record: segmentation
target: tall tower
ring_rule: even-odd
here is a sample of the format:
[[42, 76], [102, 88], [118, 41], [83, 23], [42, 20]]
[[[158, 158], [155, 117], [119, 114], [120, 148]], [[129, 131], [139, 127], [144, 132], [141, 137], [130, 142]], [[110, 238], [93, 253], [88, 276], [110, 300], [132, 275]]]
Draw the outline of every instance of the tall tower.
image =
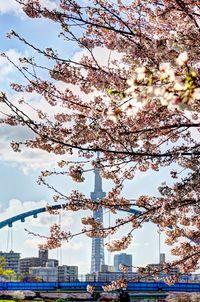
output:
[[[91, 273], [98, 272], [101, 270], [101, 265], [104, 264], [104, 242], [103, 238], [92, 238], [92, 244], [91, 263]], [[95, 181], [94, 192], [91, 192], [91, 200], [96, 201], [105, 197], [106, 193], [102, 191], [102, 180], [98, 168], [96, 168], [94, 172], [95, 174]], [[93, 218], [101, 223], [103, 223], [103, 209], [101, 208], [96, 211], [93, 212]]]

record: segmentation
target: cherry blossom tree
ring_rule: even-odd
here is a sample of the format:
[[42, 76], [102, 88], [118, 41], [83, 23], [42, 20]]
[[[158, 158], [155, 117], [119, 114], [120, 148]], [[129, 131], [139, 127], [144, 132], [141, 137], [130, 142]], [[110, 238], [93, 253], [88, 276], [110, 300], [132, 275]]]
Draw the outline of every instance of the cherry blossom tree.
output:
[[[200, 160], [199, 119], [200, 97], [200, 55], [199, 50], [200, 28], [200, 2], [191, 0], [164, 0], [126, 1], [107, 1], [101, 0], [81, 1], [65, 0], [55, 1], [57, 8], [52, 10], [42, 6], [40, 0], [15, 0], [20, 3], [23, 11], [31, 18], [44, 18], [60, 26], [59, 37], [65, 41], [67, 47], [74, 47], [79, 50], [78, 58], [63, 57], [60, 50], [51, 48], [41, 49], [39, 44], [34, 46], [29, 39], [12, 30], [7, 37], [17, 39], [38, 53], [42, 58], [42, 62], [31, 57], [20, 58], [19, 66], [3, 52], [3, 54], [15, 67], [24, 79], [24, 83], [11, 83], [12, 89], [21, 95], [17, 104], [2, 91], [1, 96], [2, 105], [7, 108], [1, 122], [15, 127], [21, 125], [32, 130], [35, 136], [25, 141], [11, 142], [13, 150], [19, 152], [23, 147], [41, 149], [64, 157], [58, 164], [58, 169], [53, 171], [42, 171], [38, 182], [47, 186], [54, 191], [54, 201], [63, 203], [63, 209], [76, 211], [87, 210], [96, 211], [100, 206], [117, 215], [119, 208], [126, 210], [133, 206], [140, 210], [140, 214], [130, 214], [122, 219], [116, 218], [115, 224], [106, 228], [92, 217], [83, 217], [82, 222], [84, 226], [81, 232], [90, 237], [105, 237], [116, 234], [119, 228], [127, 224], [131, 230], [120, 240], [114, 240], [107, 244], [107, 249], [112, 252], [127, 248], [133, 239], [134, 230], [140, 228], [146, 222], [153, 222], [167, 235], [166, 243], [172, 246], [171, 251], [178, 259], [163, 265], [162, 270], [169, 271], [171, 266], [178, 266], [181, 273], [190, 273], [197, 269], [200, 255], [200, 193], [199, 182]], [[48, 183], [50, 176], [62, 175], [71, 177], [75, 182], [84, 182], [86, 172], [98, 168], [103, 178], [112, 180], [113, 187], [102, 200], [93, 201], [74, 189], [69, 196]], [[160, 184], [155, 196], [142, 195], [129, 201], [123, 194], [127, 180], [133, 182], [138, 172], [156, 171], [158, 173], [162, 170], [170, 171], [171, 178]], [[53, 225], [44, 248], [54, 248], [61, 245], [62, 240], [68, 240], [77, 235], [60, 229], [59, 225]], [[56, 114], [51, 114], [31, 105], [28, 97], [36, 94], [41, 97], [41, 102], [46, 102], [53, 108], [60, 108]], [[107, 53], [107, 59], [100, 56]], [[143, 267], [141, 274], [147, 273]], [[172, 284], [175, 278], [167, 281]], [[24, 92], [26, 98], [20, 98]], [[29, 108], [29, 115], [24, 109]], [[95, 156], [100, 151], [100, 157]]]

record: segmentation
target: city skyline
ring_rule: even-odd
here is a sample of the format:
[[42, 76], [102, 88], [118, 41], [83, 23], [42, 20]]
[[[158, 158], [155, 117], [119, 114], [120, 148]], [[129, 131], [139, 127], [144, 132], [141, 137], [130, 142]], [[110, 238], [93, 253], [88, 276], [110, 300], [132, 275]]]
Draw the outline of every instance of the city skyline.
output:
[[[6, 279], [13, 280], [20, 280], [23, 282], [29, 282], [34, 280], [46, 282], [75, 282], [79, 281], [94, 282], [98, 281], [103, 282], [111, 282], [120, 278], [126, 275], [126, 280], [131, 281], [135, 280], [137, 282], [140, 280], [144, 282], [150, 282], [161, 281], [170, 276], [179, 275], [179, 282], [189, 282], [198, 281], [200, 277], [200, 274], [180, 274], [180, 271], [178, 267], [171, 268], [169, 272], [165, 272], [161, 271], [158, 276], [151, 275], [148, 274], [145, 276], [141, 274], [139, 269], [132, 272], [132, 255], [124, 253], [119, 253], [115, 255], [113, 265], [108, 265], [102, 264], [98, 271], [84, 274], [79, 274], [79, 266], [75, 265], [62, 265], [55, 259], [50, 259], [48, 256], [48, 250], [40, 249], [39, 248], [37, 257], [21, 258], [19, 253], [12, 251], [5, 253], [0, 252], [0, 256], [4, 258], [5, 262], [3, 269], [11, 270], [5, 277]], [[159, 270], [159, 269], [165, 261], [165, 254], [160, 254], [160, 263], [149, 263], [147, 266], [148, 270]], [[123, 271], [119, 268], [127, 265], [127, 272]], [[1, 283], [4, 279], [4, 275], [2, 278]]]

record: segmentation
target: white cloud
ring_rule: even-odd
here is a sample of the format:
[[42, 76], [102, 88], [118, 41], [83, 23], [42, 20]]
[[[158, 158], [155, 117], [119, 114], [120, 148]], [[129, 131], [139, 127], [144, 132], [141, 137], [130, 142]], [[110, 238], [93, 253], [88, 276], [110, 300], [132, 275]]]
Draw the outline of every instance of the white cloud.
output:
[[[1, 161], [4, 161], [9, 163], [12, 165], [18, 165], [24, 174], [27, 175], [29, 174], [34, 170], [40, 169], [39, 170], [51, 169], [56, 166], [57, 166], [57, 161], [63, 157], [59, 156], [53, 155], [44, 151], [36, 149], [29, 149], [27, 148], [23, 149], [23, 151], [19, 153], [15, 153], [10, 146], [10, 140], [8, 140], [8, 138], [1, 136], [0, 147], [0, 155]], [[10, 128], [10, 135], [12, 135], [12, 132], [13, 128]], [[13, 139], [17, 141], [17, 136]], [[0, 132], [1, 134], [1, 129]]]
[[10, 13], [14, 14], [18, 16], [23, 16], [24, 14], [20, 7], [20, 5], [14, 0], [5, 0], [7, 1], [3, 0], [3, 1], [1, 0], [0, 3], [0, 14], [5, 14]]
[[[5, 57], [1, 56], [0, 57], [0, 82], [6, 81], [5, 80], [6, 77], [8, 77], [11, 73], [14, 73], [15, 69], [13, 66]], [[4, 53], [6, 54], [6, 55], [12, 59], [12, 60], [15, 64], [19, 64], [18, 58], [21, 56], [25, 56], [22, 53], [18, 52], [14, 49], [10, 49]], [[7, 78], [8, 82], [9, 82], [9, 79]]]
[[40, 4], [45, 7], [46, 7], [51, 10], [54, 9], [58, 8], [58, 6], [56, 2], [52, 0], [40, 0]]
[[[104, 47], [95, 47], [93, 50], [93, 55], [97, 61], [100, 66], [107, 66], [108, 68], [108, 63], [110, 67], [115, 67], [114, 63], [113, 65], [112, 62], [113, 60], [117, 60], [119, 63], [122, 59], [123, 55], [123, 53], [120, 53], [117, 51], [110, 50]], [[89, 57], [91, 56], [88, 50], [84, 49], [85, 50], [78, 51], [74, 54], [73, 59], [73, 61], [79, 61], [82, 57], [83, 56], [87, 55]], [[125, 66], [122, 62], [122, 66], [125, 67]]]
[[[29, 174], [34, 170], [41, 169], [50, 169], [54, 167], [59, 160], [63, 158], [62, 156], [51, 154], [45, 151], [37, 149], [32, 149], [24, 148], [21, 153], [16, 153], [11, 149], [10, 144], [11, 140], [18, 141], [23, 141], [34, 137], [34, 133], [26, 127], [13, 127], [6, 125], [2, 124], [0, 130], [0, 159], [3, 161], [14, 163], [19, 165], [24, 174]], [[12, 103], [18, 107], [18, 101], [23, 98], [25, 101], [30, 102], [31, 106], [43, 111], [45, 107], [45, 112], [50, 116], [50, 120], [54, 113], [60, 112], [60, 107], [53, 107], [48, 104], [43, 98], [35, 93], [26, 93], [7, 93], [7, 97]], [[0, 83], [2, 87], [6, 77], [7, 82], [11, 82], [11, 77], [15, 76], [15, 69], [11, 63], [4, 57], [0, 57]], [[25, 104], [21, 104], [20, 109], [33, 119], [38, 121], [38, 116], [37, 112], [30, 107]], [[6, 53], [12, 60], [15, 64], [19, 65], [19, 57], [23, 57], [25, 54], [20, 53], [13, 49], [9, 49]], [[0, 103], [0, 112], [9, 113], [9, 108], [2, 103]], [[0, 113], [0, 118], [5, 116], [4, 114]]]
[[66, 243], [65, 241], [64, 245], [63, 243], [62, 250], [67, 251], [71, 251], [75, 252], [80, 251], [84, 248], [84, 242], [82, 241], [76, 242], [70, 241]]
[[[84, 245], [82, 241], [76, 242], [69, 241], [71, 242], [65, 243], [62, 246], [62, 251], [73, 252], [77, 252], [82, 250], [84, 246]], [[24, 243], [27, 248], [34, 248], [41, 244], [41, 238], [37, 237], [33, 238], [26, 239]]]
[[[74, 242], [71, 242], [63, 244], [62, 249], [62, 251], [70, 251], [75, 252], [80, 251], [83, 247], [83, 243], [81, 242], [78, 243]], [[36, 238], [32, 238], [26, 239], [24, 243], [27, 248], [33, 248], [35, 249], [38, 245], [42, 243], [42, 239], [38, 237], [34, 237]]]
[[[26, 16], [22, 9], [22, 6], [14, 0], [1, 0], [0, 3], [0, 14], [12, 14], [17, 16], [23, 19], [27, 17]], [[54, 2], [56, 1], [50, 0], [40, 0], [40, 4], [45, 7], [46, 7], [51, 10], [56, 8], [59, 6]]]
[[41, 245], [41, 240], [38, 236], [38, 239], [36, 236], [35, 238], [31, 238], [27, 239], [24, 241], [24, 245], [26, 248], [30, 248], [35, 249], [40, 243]]
[[0, 213], [0, 221], [2, 221], [6, 219], [27, 211], [38, 208], [46, 206], [47, 202], [43, 200], [39, 201], [27, 201], [23, 202], [17, 199], [10, 199], [8, 207], [4, 210], [5, 211]]
[[[11, 199], [8, 206], [4, 211], [0, 213], [0, 221], [7, 219], [19, 214], [26, 212], [30, 210], [41, 208], [46, 206], [47, 202], [43, 200], [39, 201], [27, 201], [23, 202], [17, 199]], [[38, 214], [38, 218], [28, 217], [24, 220], [28, 222], [28, 228], [31, 230], [32, 227], [43, 228], [49, 228], [52, 224], [57, 223], [58, 223], [59, 219], [58, 215], [50, 215], [48, 212], [44, 213]], [[62, 211], [61, 216], [61, 223], [63, 228], [70, 228], [74, 223], [73, 214], [74, 213], [65, 211], [67, 212]], [[17, 223], [17, 224], [13, 223], [14, 229], [19, 229], [21, 224]]]

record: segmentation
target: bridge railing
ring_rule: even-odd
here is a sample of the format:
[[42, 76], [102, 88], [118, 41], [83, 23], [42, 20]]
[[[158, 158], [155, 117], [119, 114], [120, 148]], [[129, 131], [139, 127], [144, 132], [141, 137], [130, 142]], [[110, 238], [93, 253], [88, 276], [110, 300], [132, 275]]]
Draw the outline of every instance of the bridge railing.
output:
[[[85, 282], [0, 282], [0, 290], [21, 290], [44, 291], [61, 289], [66, 290], [75, 290], [73, 291], [79, 290], [86, 291], [87, 284], [91, 284], [100, 290], [102, 286], [106, 284], [105, 282], [89, 282], [91, 283]], [[163, 282], [130, 282], [127, 289], [130, 291], [151, 291], [153, 292], [158, 291], [162, 291], [166, 292], [170, 291], [185, 292], [200, 292], [200, 283], [177, 283], [171, 286], [168, 285]]]

